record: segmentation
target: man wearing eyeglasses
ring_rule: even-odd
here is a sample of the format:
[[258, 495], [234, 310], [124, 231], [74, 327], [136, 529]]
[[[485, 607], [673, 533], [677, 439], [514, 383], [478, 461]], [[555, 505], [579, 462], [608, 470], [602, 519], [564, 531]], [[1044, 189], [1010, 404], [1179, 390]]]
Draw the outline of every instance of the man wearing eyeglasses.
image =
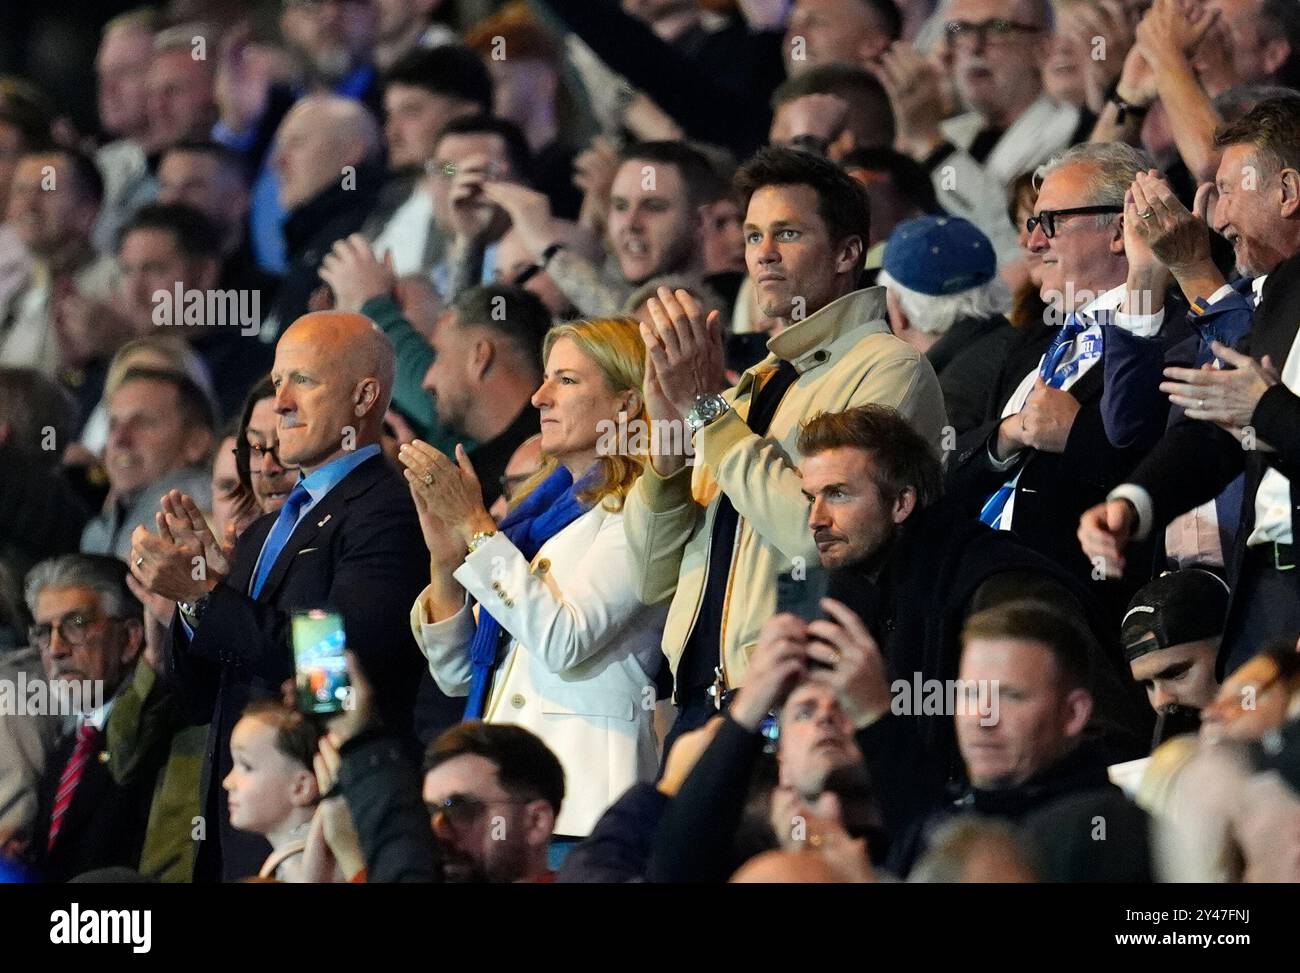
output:
[[1041, 297], [1048, 303], [1048, 324], [1057, 325], [1046, 349], [1030, 336], [1010, 353], [982, 424], [959, 438], [947, 471], [949, 493], [992, 528], [1013, 531], [1021, 541], [1093, 585], [1093, 591], [1117, 620], [1140, 578], [1128, 589], [1096, 579], [1092, 563], [1081, 554], [1075, 536], [1078, 515], [1115, 487], [1155, 441], [1164, 423], [1164, 412], [1144, 373], [1114, 371], [1104, 351], [1117, 329], [1146, 338], [1160, 333], [1168, 274], [1121, 215], [1128, 187], [1148, 163], [1142, 153], [1120, 142], [1077, 145], [1045, 168], [1034, 217], [1028, 221], [1030, 249], [1042, 255]]
[[152, 669], [138, 659], [144, 643], [141, 605], [125, 586], [126, 568], [119, 560], [104, 556], [68, 555], [37, 564], [26, 579], [26, 600], [35, 622], [29, 631], [30, 644], [37, 649], [52, 692], [58, 687], [77, 688], [66, 697], [81, 709], [68, 715], [64, 736], [48, 757], [39, 789], [39, 808], [27, 854], [46, 881], [64, 881], [86, 870], [117, 865], [142, 870], [142, 855], [168, 844], [172, 880], [188, 879], [188, 832], [192, 815], [197, 812], [197, 790], [186, 806], [157, 817], [149, 828], [155, 782], [168, 757], [175, 724], [167, 713], [167, 698]]
[[[522, 727], [471, 721], [446, 730], [430, 744], [425, 754], [423, 780], [385, 729], [371, 721], [368, 684], [351, 665], [357, 706], [331, 724], [331, 738], [338, 742], [338, 787], [350, 808], [367, 865], [368, 884], [399, 882], [554, 882], [550, 861], [551, 835], [565, 795], [565, 775], [559, 760], [539, 738]], [[425, 805], [421, 813], [417, 790]]]
[[[1005, 215], [1005, 191], [1013, 180], [1081, 139], [1079, 110], [1075, 106], [1057, 104], [1042, 91], [1041, 69], [1051, 34], [1052, 16], [1048, 0], [952, 0], [944, 10], [943, 37], [938, 55], [942, 68], [931, 63], [909, 45], [897, 44], [881, 58], [880, 74], [894, 106], [901, 148], [933, 173], [944, 209], [971, 220], [991, 238], [1003, 264], [1016, 256], [1016, 235]], [[943, 72], [951, 78], [964, 113], [944, 119]]]

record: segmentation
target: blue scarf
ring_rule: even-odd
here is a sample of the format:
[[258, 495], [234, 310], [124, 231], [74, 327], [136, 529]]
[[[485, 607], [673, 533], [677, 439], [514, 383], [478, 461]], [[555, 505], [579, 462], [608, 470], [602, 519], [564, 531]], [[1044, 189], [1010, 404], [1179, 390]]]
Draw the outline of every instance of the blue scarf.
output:
[[[500, 530], [530, 563], [545, 542], [583, 514], [587, 508], [576, 496], [577, 491], [588, 484], [591, 473], [575, 484], [567, 468], [560, 466], [500, 523]], [[492, 676], [503, 629], [480, 601], [476, 632], [468, 650], [472, 673], [464, 720], [481, 719], [485, 710]]]

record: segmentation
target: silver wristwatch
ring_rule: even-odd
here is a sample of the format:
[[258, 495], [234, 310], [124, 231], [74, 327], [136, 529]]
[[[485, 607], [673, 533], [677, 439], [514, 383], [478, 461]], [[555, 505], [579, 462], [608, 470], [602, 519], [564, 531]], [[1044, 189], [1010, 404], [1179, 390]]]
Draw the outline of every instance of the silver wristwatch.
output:
[[207, 607], [209, 599], [207, 594], [193, 601], [181, 601], [177, 603], [179, 609], [191, 626], [195, 627], [201, 619]]
[[701, 429], [718, 419], [728, 411], [730, 406], [725, 397], [717, 393], [700, 393], [696, 398], [692, 407], [684, 418], [692, 437]]

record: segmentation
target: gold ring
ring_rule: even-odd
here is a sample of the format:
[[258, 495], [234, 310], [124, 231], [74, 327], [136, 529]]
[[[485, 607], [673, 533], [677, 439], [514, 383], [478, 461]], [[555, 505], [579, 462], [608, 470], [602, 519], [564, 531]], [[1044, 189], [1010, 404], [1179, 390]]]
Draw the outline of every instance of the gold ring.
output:
[[426, 486], [431, 486], [433, 482], [434, 478], [432, 472], [426, 472], [422, 478]]
[[134, 561], [136, 568], [142, 567], [144, 560], [143, 556], [138, 556]]
[[1154, 216], [1154, 209], [1149, 209], [1148, 211], [1138, 214], [1143, 220], [1148, 220]]

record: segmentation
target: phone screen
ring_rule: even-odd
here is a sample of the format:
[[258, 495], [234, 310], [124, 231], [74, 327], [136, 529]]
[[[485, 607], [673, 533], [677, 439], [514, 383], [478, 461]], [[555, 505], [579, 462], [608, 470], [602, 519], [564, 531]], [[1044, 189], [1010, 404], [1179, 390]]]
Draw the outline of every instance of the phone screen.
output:
[[792, 572], [783, 572], [778, 575], [776, 613], [790, 613], [810, 622], [825, 617], [820, 604], [825, 595], [827, 587], [827, 576], [820, 568], [806, 568], [797, 579]]
[[299, 710], [308, 714], [333, 714], [343, 710], [351, 689], [345, 659], [346, 640], [342, 619], [338, 613], [322, 609], [293, 612], [291, 624], [295, 669], [296, 696]]

